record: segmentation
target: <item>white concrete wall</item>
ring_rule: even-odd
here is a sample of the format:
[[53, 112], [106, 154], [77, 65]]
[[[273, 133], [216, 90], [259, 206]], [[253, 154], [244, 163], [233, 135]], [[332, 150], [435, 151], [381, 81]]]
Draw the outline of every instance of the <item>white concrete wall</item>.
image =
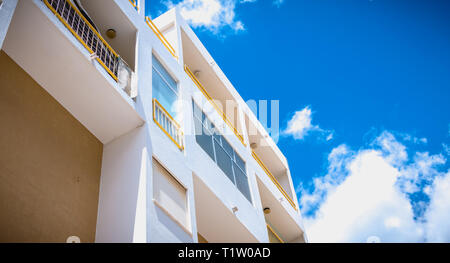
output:
[[16, 7], [17, 5], [18, 0], [3, 0], [3, 2], [0, 6], [0, 50], [1, 50], [3, 43], [4, 40], [6, 36], [10, 23]]
[[148, 131], [146, 126], [143, 126], [105, 145], [104, 145], [101, 176], [100, 181], [99, 201], [97, 223], [96, 238], [96, 242], [146, 242], [146, 225], [145, 221], [146, 211], [146, 193], [148, 189], [147, 183], [152, 174], [151, 151], [148, 147]]

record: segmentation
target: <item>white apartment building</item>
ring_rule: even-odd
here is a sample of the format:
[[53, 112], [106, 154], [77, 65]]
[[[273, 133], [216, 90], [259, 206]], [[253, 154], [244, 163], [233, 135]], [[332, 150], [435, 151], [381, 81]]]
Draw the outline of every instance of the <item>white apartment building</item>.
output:
[[287, 160], [255, 116], [178, 11], [173, 9], [152, 20], [145, 15], [145, 0], [0, 0], [0, 242], [65, 242], [71, 236], [87, 242], [305, 242], [306, 238]]

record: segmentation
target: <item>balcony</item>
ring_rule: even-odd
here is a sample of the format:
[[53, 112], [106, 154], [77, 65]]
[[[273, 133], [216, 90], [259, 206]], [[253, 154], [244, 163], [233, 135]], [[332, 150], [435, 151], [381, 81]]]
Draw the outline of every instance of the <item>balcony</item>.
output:
[[115, 81], [120, 82], [121, 87], [131, 96], [131, 83], [132, 71], [126, 62], [117, 53], [100, 34], [96, 28], [94, 27], [90, 17], [86, 18], [81, 12], [84, 12], [83, 9], [78, 9], [71, 1], [65, 0], [42, 0], [46, 5], [59, 19], [66, 27], [80, 42], [88, 50], [92, 57], [99, 62]]
[[[143, 120], [136, 110], [133, 98], [137, 95], [133, 70], [134, 66], [135, 40], [136, 30], [113, 0], [97, 1], [81, 1], [95, 26], [70, 2], [66, 0], [31, 0], [29, 1], [19, 1], [9, 30], [3, 48], [6, 53], [92, 133], [102, 142], [106, 143], [142, 124]], [[100, 32], [106, 33], [107, 28], [116, 30], [117, 36], [107, 42]], [[107, 16], [112, 13], [112, 17]]]
[[297, 218], [285, 208], [283, 204], [272, 192], [271, 188], [257, 175], [257, 184], [261, 199], [261, 203], [264, 210], [264, 215], [267, 226], [267, 231], [270, 243], [291, 243], [304, 242], [303, 235], [303, 230], [301, 225]]
[[255, 152], [256, 151], [252, 151], [252, 155], [253, 157], [264, 171], [265, 173], [270, 179], [278, 189], [283, 195], [289, 203], [296, 211], [298, 210], [296, 205], [289, 194], [287, 193], [275, 177], [266, 166]]
[[289, 171], [287, 161], [286, 159], [260, 122], [257, 120], [255, 115], [251, 112], [246, 112], [244, 115], [245, 123], [249, 138], [249, 142], [252, 149], [252, 156], [257, 164], [257, 174], [269, 189], [273, 189], [272, 192], [275, 197], [283, 201], [288, 205], [287, 209], [292, 208], [291, 211], [293, 214], [298, 212], [298, 207], [295, 201], [296, 197]]
[[190, 29], [182, 27], [180, 31], [182, 47], [184, 68], [187, 75], [195, 86], [194, 96], [201, 105], [210, 104], [221, 118], [225, 127], [224, 132], [236, 138], [230, 138], [230, 140], [238, 140], [242, 146], [235, 146], [242, 149], [246, 147], [247, 143], [244, 137], [244, 126], [239, 111], [240, 103], [245, 103], [212, 58], [208, 52], [195, 35]]
[[184, 150], [184, 136], [180, 125], [167, 111], [158, 101], [155, 97], [153, 100], [153, 120], [161, 130], [165, 133], [178, 148], [182, 151]]
[[195, 85], [201, 92], [204, 96], [211, 104], [213, 107], [221, 117], [226, 125], [228, 126], [242, 144], [244, 146], [246, 146], [243, 135], [241, 133], [230, 120], [227, 115], [223, 112], [222, 107], [221, 107], [217, 104], [213, 98], [207, 91], [187, 65], [185, 65], [185, 71], [187, 75], [188, 75]]

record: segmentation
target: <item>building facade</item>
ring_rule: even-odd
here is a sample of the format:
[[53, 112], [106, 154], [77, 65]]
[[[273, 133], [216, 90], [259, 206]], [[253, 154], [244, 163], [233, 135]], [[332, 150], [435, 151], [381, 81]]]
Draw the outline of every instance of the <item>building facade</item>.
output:
[[172, 9], [153, 20], [145, 16], [145, 0], [2, 0], [0, 4], [0, 178], [0, 242], [63, 242], [76, 238], [86, 242], [306, 242], [301, 216], [287, 161], [272, 139], [177, 10]]

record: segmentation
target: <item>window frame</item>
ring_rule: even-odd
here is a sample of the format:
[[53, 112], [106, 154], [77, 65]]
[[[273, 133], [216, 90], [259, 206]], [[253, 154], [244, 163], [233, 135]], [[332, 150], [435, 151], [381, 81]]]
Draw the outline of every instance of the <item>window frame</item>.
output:
[[161, 174], [157, 176], [169, 176], [178, 184], [184, 189], [185, 193], [185, 222], [181, 222], [177, 217], [156, 198], [155, 187], [155, 181], [156, 177], [153, 171], [152, 182], [152, 199], [154, 204], [159, 208], [173, 221], [184, 231], [189, 235], [192, 236], [192, 230], [191, 215], [189, 201], [190, 200], [189, 195], [189, 190], [186, 185], [181, 182], [159, 159], [154, 156], [152, 158], [152, 169], [157, 169], [159, 173], [161, 173], [160, 169], [162, 169], [168, 174], [166, 175]]
[[[152, 99], [157, 99], [170, 114], [175, 120], [180, 121], [180, 116], [179, 112], [172, 110], [173, 105], [176, 105], [180, 101], [181, 97], [181, 92], [179, 82], [177, 78], [172, 74], [162, 62], [162, 59], [156, 54], [152, 52], [152, 68], [151, 66], [152, 72]], [[154, 91], [155, 87], [154, 86], [155, 84], [153, 80], [153, 69], [157, 74], [158, 76], [164, 83], [168, 88], [169, 92], [173, 93], [175, 95], [175, 99], [171, 105], [164, 105], [163, 101], [162, 101], [155, 96], [156, 95]], [[167, 73], [166, 75], [172, 79], [176, 87], [176, 91], [174, 89], [165, 76], [155, 65], [157, 62], [163, 70]], [[167, 106], [170, 108], [165, 108]], [[156, 60], [156, 63], [153, 62]]]
[[[168, 74], [174, 81], [177, 87], [177, 90], [174, 90], [170, 83], [169, 83], [163, 75], [158, 69], [158, 68], [154, 66], [154, 63], [152, 63], [152, 69], [154, 69], [170, 89], [177, 97], [178, 99], [179, 95], [178, 82], [175, 78], [172, 77], [170, 73], [166, 70]], [[153, 55], [156, 60], [158, 60], [158, 61], [163, 68], [165, 68], [164, 67], [157, 57]]]

